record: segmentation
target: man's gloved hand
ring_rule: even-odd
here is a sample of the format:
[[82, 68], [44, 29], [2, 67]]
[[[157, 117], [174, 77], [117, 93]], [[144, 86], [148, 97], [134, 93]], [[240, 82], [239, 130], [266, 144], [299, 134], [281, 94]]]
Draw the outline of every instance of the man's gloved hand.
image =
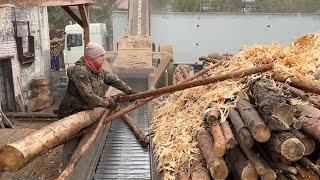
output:
[[129, 90], [125, 93], [128, 95], [136, 94], [137, 92], [132, 89]]
[[110, 110], [114, 110], [118, 107], [118, 103], [114, 102], [113, 98], [106, 98], [105, 101], [107, 102], [106, 105], [107, 103], [106, 107]]

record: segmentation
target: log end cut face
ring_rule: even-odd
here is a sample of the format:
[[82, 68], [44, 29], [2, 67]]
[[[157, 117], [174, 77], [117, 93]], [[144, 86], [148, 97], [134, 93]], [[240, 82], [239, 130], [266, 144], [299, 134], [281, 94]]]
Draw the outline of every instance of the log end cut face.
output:
[[0, 154], [0, 161], [5, 167], [7, 169], [14, 172], [19, 170], [24, 165], [25, 161], [24, 155], [19, 151], [15, 148], [9, 145], [6, 145], [1, 149]]
[[247, 167], [246, 165], [246, 167], [243, 170], [241, 175], [241, 179], [246, 180], [256, 180], [258, 179], [258, 175], [254, 167], [250, 162]]
[[270, 138], [271, 135], [270, 130], [266, 124], [261, 123], [261, 124], [256, 125], [254, 129], [253, 130], [252, 134], [253, 138], [259, 142], [267, 142]]
[[277, 176], [275, 172], [273, 170], [269, 170], [271, 171], [268, 171], [263, 175], [261, 177], [262, 180], [276, 180]]
[[293, 107], [289, 105], [285, 104], [279, 106], [274, 112], [272, 116], [284, 124], [284, 126], [288, 127], [292, 125], [293, 124], [293, 120], [295, 112]]
[[214, 178], [212, 179], [226, 179], [228, 175], [229, 171], [227, 166], [225, 162], [224, 161], [220, 161], [218, 160], [212, 163], [213, 164], [212, 166], [208, 168], [212, 177]]
[[291, 161], [296, 161], [298, 160], [304, 155], [305, 151], [305, 147], [301, 141], [299, 139], [295, 138], [291, 138], [284, 141], [281, 146], [281, 154], [287, 159]]

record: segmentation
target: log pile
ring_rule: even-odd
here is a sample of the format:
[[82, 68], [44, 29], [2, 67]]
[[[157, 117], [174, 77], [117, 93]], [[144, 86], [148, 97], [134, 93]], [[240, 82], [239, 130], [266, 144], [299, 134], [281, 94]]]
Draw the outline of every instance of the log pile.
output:
[[220, 54], [216, 53], [211, 53], [206, 56], [203, 56], [199, 57], [199, 61], [203, 61], [203, 67], [206, 67], [210, 65], [210, 64], [214, 64], [220, 61], [229, 60], [233, 57], [233, 54], [229, 53]]
[[33, 90], [34, 98], [28, 100], [28, 109], [31, 111], [39, 111], [41, 110], [50, 108], [50, 107], [53, 102], [53, 100], [50, 91], [49, 92], [48, 79], [45, 77], [41, 77], [37, 78], [34, 78], [33, 81]]
[[175, 70], [174, 73], [173, 79], [173, 83], [176, 84], [181, 81], [188, 78], [189, 77], [193, 75], [193, 67], [189, 65], [178, 65]]
[[[188, 179], [211, 179], [289, 179], [319, 179], [320, 169], [320, 156], [318, 152], [320, 139], [320, 112], [319, 81], [315, 74], [320, 66], [318, 59], [320, 55], [320, 34], [308, 34], [296, 39], [292, 46], [286, 46], [275, 44], [247, 47], [223, 63], [218, 60], [210, 62], [211, 66], [217, 64], [214, 68], [210, 69], [201, 78], [205, 78], [232, 71], [264, 64], [274, 63], [275, 69], [271, 72], [226, 81], [201, 87], [197, 87], [174, 93], [162, 100], [155, 109], [151, 130], [154, 134], [152, 142], [157, 160], [157, 169], [164, 175], [164, 179], [177, 179], [182, 165], [189, 168], [184, 168], [184, 177]], [[205, 61], [209, 60], [210, 56], [201, 58]], [[224, 58], [217, 55], [214, 59]]]

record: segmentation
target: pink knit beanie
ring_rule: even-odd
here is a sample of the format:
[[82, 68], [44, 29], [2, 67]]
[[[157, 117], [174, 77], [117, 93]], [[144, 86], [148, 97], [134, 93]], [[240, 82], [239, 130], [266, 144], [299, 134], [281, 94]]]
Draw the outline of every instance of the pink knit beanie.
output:
[[100, 56], [105, 54], [105, 51], [103, 47], [98, 43], [94, 42], [89, 42], [91, 43], [88, 43], [85, 49], [85, 53], [84, 53], [87, 58], [94, 59]]

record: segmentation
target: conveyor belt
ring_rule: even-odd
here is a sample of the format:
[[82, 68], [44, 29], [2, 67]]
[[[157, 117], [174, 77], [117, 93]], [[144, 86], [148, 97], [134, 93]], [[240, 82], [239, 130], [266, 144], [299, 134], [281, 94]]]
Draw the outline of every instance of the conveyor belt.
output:
[[[125, 123], [121, 119], [115, 121], [112, 123], [99, 161], [95, 172], [94, 179], [140, 179], [138, 180], [147, 179], [151, 179], [150, 160], [149, 150], [144, 149], [139, 143], [136, 139], [134, 135]], [[148, 133], [149, 121], [148, 106], [146, 105], [128, 114], [134, 119], [141, 129], [143, 131], [147, 134]], [[147, 83], [145, 79], [136, 80], [128, 81], [128, 84], [136, 90], [142, 91], [147, 88]]]

